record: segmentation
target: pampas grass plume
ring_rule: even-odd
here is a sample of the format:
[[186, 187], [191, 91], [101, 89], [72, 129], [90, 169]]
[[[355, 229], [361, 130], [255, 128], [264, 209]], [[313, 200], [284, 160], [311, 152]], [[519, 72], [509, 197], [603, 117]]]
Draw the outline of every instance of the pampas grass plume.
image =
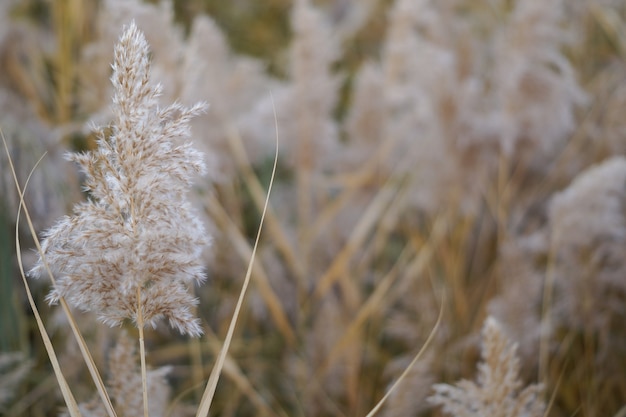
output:
[[544, 415], [545, 406], [540, 396], [542, 391], [542, 385], [530, 385], [522, 389], [522, 383], [520, 379], [520, 361], [517, 355], [517, 346], [506, 338], [498, 322], [492, 317], [488, 317], [483, 328], [483, 343], [481, 353], [481, 362], [478, 366], [478, 373], [477, 382], [462, 380], [454, 386], [446, 384], [438, 384], [434, 385], [435, 394], [428, 399], [431, 403], [442, 406], [445, 413], [457, 417], [495, 417], [499, 416], [518, 417], [540, 417]]
[[57, 279], [48, 299], [55, 303], [63, 296], [73, 307], [95, 312], [100, 320], [110, 325], [119, 325], [125, 318], [155, 326], [160, 318], [167, 318], [171, 326], [184, 334], [198, 336], [203, 332], [191, 311], [197, 302], [188, 290], [188, 285], [203, 281], [204, 275], [200, 259], [201, 252], [208, 242], [204, 229], [185, 197], [194, 176], [205, 172], [203, 155], [194, 149], [190, 142], [178, 143], [178, 139], [188, 139], [190, 135], [189, 123], [191, 118], [204, 110], [204, 103], [188, 108], [176, 104], [160, 109], [157, 102], [161, 92], [161, 85], [151, 85], [148, 43], [133, 21], [126, 29], [116, 47], [111, 80], [114, 87], [113, 107], [114, 121], [110, 129], [99, 128], [98, 148], [91, 153], [70, 153], [69, 159], [78, 163], [85, 175], [85, 190], [88, 194], [88, 200], [75, 206], [73, 215], [64, 217], [46, 233], [42, 245], [44, 254], [31, 273], [40, 276], [47, 263]]

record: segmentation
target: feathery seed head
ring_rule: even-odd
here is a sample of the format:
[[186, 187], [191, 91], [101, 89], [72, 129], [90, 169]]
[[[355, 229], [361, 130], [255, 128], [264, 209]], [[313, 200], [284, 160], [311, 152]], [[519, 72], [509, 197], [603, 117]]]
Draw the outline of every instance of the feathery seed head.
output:
[[481, 361], [478, 366], [477, 382], [463, 380], [454, 385], [442, 384], [437, 384], [433, 386], [435, 393], [428, 400], [433, 404], [442, 406], [444, 413], [457, 417], [472, 417], [499, 416], [522, 417], [540, 417], [544, 415], [545, 405], [541, 397], [543, 386], [539, 384], [532, 384], [524, 387], [519, 375], [520, 369], [520, 363], [517, 354], [517, 345], [508, 340], [497, 321], [492, 317], [487, 317], [483, 328], [482, 337]]
[[167, 318], [171, 326], [185, 334], [198, 335], [203, 332], [190, 311], [197, 302], [188, 292], [188, 285], [205, 279], [199, 256], [208, 242], [203, 227], [185, 197], [194, 176], [205, 172], [203, 155], [191, 146], [189, 123], [192, 117], [203, 111], [204, 103], [188, 108], [176, 103], [161, 110], [156, 102], [162, 89], [149, 83], [150, 69], [148, 43], [133, 21], [125, 31], [115, 49], [112, 80], [115, 91], [113, 102], [114, 120], [108, 136], [101, 128], [97, 149], [88, 153], [70, 155], [70, 159], [77, 162], [86, 175], [85, 188], [91, 198], [75, 207], [73, 216], [64, 218], [48, 231], [42, 244], [45, 258], [40, 259], [33, 272], [41, 273], [46, 261], [58, 278], [48, 299], [54, 303], [64, 296], [70, 304], [86, 311], [94, 311], [102, 322], [115, 326], [125, 319], [138, 320], [138, 302], [141, 301], [143, 321], [153, 326], [162, 318]]

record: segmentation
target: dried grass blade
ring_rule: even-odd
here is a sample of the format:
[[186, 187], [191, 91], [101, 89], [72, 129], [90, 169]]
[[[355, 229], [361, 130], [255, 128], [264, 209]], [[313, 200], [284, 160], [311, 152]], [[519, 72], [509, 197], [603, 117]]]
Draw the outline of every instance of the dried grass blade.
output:
[[[81, 416], [77, 403], [62, 372], [53, 346], [33, 298], [29, 286], [24, 269], [21, 253], [21, 245], [19, 237], [19, 224], [22, 207], [25, 207], [23, 197], [24, 192], [19, 185], [13, 164], [4, 135], [2, 133], [2, 138], [9, 162], [10, 168], [15, 181], [18, 193], [20, 197], [20, 201], [16, 218], [15, 234], [16, 254], [21, 276], [24, 284], [28, 300], [32, 310], [46, 350], [49, 357], [65, 402], [69, 412], [72, 417], [77, 417]], [[44, 154], [39, 160], [29, 175], [25, 184], [24, 191], [28, 185], [30, 178], [36, 167], [46, 154]]]
[[545, 329], [550, 329], [552, 324], [552, 307], [554, 288], [556, 255], [558, 246], [560, 243], [560, 233], [557, 232], [550, 243], [543, 287], [543, 294], [541, 310], [541, 331], [539, 343], [539, 360], [538, 375], [539, 381], [546, 381], [550, 357], [549, 356], [549, 350], [550, 338]]
[[71, 312], [69, 307], [64, 299], [62, 297], [60, 302], [68, 318], [68, 321], [81, 351], [81, 353], [88, 368], [90, 374], [109, 417], [117, 417], [117, 415], [113, 408], [112, 403], [108, 394], [106, 388], [85, 341]]
[[265, 218], [269, 204], [269, 198], [274, 181], [278, 159], [278, 125], [276, 115], [275, 116], [276, 140], [276, 147], [272, 172], [257, 234], [244, 281], [227, 333], [224, 343], [210, 376], [196, 415], [198, 417], [208, 417], [209, 410], [226, 357], [233, 335], [235, 327], [251, 277], [252, 269]]
[[27, 415], [27, 411], [35, 402], [39, 400], [45, 395], [55, 390], [58, 386], [58, 382], [54, 374], [50, 374], [40, 381], [37, 384], [34, 388], [24, 395], [20, 397], [18, 401], [9, 409], [4, 414], [5, 417], [21, 417]]
[[[337, 187], [344, 190], [339, 196], [322, 207], [311, 228], [313, 232], [326, 228], [328, 223], [336, 218], [338, 212], [352, 202], [355, 196], [364, 189], [379, 183], [388, 183], [391, 177], [386, 174], [380, 172], [379, 161], [387, 159], [396, 141], [393, 137], [385, 140], [374, 153], [361, 167], [357, 168], [356, 172], [336, 175], [326, 180], [325, 183], [328, 187]], [[312, 238], [317, 237], [313, 233]]]
[[[562, 379], [565, 372], [565, 368], [563, 368], [555, 385], [552, 394], [544, 412], [543, 417], [548, 417], [549, 414], [553, 406], [556, 399], [557, 394], [560, 388], [562, 383]], [[626, 417], [626, 406], [622, 408], [623, 412], [619, 415]]]
[[141, 377], [142, 381], [142, 394], [144, 417], [149, 417], [148, 412], [148, 398], [146, 356], [144, 337], [143, 307], [141, 300], [141, 294], [140, 287], [137, 287], [136, 293], [137, 301], [137, 324], [139, 336], [140, 354]]
[[437, 320], [427, 339], [422, 347], [408, 366], [383, 397], [376, 405], [365, 417], [372, 417], [377, 413], [391, 394], [407, 376], [416, 363], [422, 356], [426, 349], [431, 343], [442, 320], [445, 302], [445, 292], [442, 297], [439, 315]]
[[[282, 408], [277, 411], [272, 410], [263, 397], [255, 388], [233, 359], [227, 354], [224, 368], [224, 372], [235, 384], [257, 409], [257, 416], [274, 416], [278, 415], [282, 417], [288, 417], [288, 414]], [[205, 333], [209, 339], [209, 343], [210, 347], [214, 353], [219, 354], [222, 345], [215, 334], [210, 329]]]
[[394, 187], [389, 186], [382, 188], [363, 214], [346, 244], [320, 279], [315, 289], [314, 298], [321, 299], [334, 283], [340, 278], [341, 274], [345, 269], [352, 256], [362, 244], [365, 239], [376, 223], [380, 218], [381, 214], [392, 200], [397, 191]]
[[[45, 347], [53, 368], [58, 383], [63, 395], [64, 400], [69, 412], [72, 417], [77, 417], [81, 416], [77, 403], [61, 370], [54, 348], [45, 328], [43, 321], [39, 313], [31, 293], [24, 270], [21, 254], [21, 247], [18, 234], [19, 220], [19, 216], [16, 220], [16, 251], [20, 272], [26, 291], [28, 300], [32, 310]], [[18, 209], [18, 217], [21, 213], [22, 202]]]
[[[339, 357], [344, 348], [349, 345], [350, 339], [356, 335], [358, 330], [377, 309], [383, 299], [388, 293], [393, 284], [396, 280], [399, 270], [405, 268], [407, 258], [410, 252], [405, 248], [392, 268], [382, 279], [377, 285], [375, 290], [369, 297], [358, 312], [355, 318], [338, 342], [334, 344], [324, 363], [317, 372], [317, 377], [319, 380]], [[444, 235], [445, 228], [445, 224], [442, 218], [438, 218], [435, 223], [429, 238], [419, 249], [417, 255], [406, 267], [404, 276], [409, 277], [414, 277], [419, 275], [427, 267], [435, 248]], [[406, 293], [406, 288], [399, 288], [396, 286], [392, 300], [397, 295]]]
[[[263, 188], [253, 170], [239, 134], [232, 127], [228, 129], [229, 131], [228, 138], [232, 153], [236, 160], [239, 168], [253, 200], [259, 210], [263, 208], [266, 197]], [[266, 220], [268, 231], [272, 236], [272, 240], [285, 259], [285, 263], [289, 266], [295, 277], [300, 281], [304, 282], [305, 269], [302, 262], [293, 250], [293, 246], [290, 242], [275, 214], [270, 206], [267, 211], [267, 216]]]
[[[96, 387], [109, 417], [117, 417], [103, 382], [87, 346], [68, 306], [65, 300], [61, 298], [60, 303], [67, 317], [71, 328]], [[19, 215], [23, 209], [31, 235], [37, 248], [44, 262], [45, 267], [52, 282], [54, 284], [54, 277], [45, 260], [45, 257], [32, 222], [28, 209], [24, 201], [24, 190], [20, 187], [14, 167], [4, 135], [2, 134], [2, 138], [16, 188], [20, 197], [18, 216], [16, 220], [16, 250], [20, 267], [20, 271], [23, 277], [26, 288], [30, 299], [30, 293], [27, 281], [22, 267], [21, 256], [21, 246], [19, 246], [19, 237], [17, 234], [17, 226], [19, 226]], [[42, 338], [44, 338], [44, 344], [46, 344], [46, 339], [50, 341], [43, 328]], [[34, 170], [34, 167], [27, 179], [26, 186]], [[53, 362], [53, 356], [49, 357]], [[35, 307], [33, 303], [30, 307]], [[33, 309], [34, 313], [37, 311]]]
[[624, 22], [617, 11], [612, 8], [599, 6], [599, 5], [594, 4], [589, 6], [591, 14], [607, 36], [617, 48], [622, 56], [626, 55], [626, 39], [624, 35]]
[[376, 286], [376, 288], [358, 312], [355, 318], [339, 340], [334, 344], [321, 367], [316, 371], [316, 379], [320, 381], [322, 377], [339, 358], [344, 349], [348, 346], [351, 340], [357, 335], [359, 330], [370, 316], [375, 312], [391, 286], [396, 279], [400, 268], [404, 267], [409, 253], [408, 248], [405, 247], [400, 256], [392, 268], [382, 279]]
[[[258, 263], [252, 266], [256, 284], [275, 324], [289, 345], [295, 344], [296, 340], [296, 336], [279, 299], [272, 287], [266, 272]], [[228, 214], [214, 197], [209, 197], [207, 210], [208, 209], [213, 219], [221, 226], [225, 228], [226, 232], [240, 257], [245, 260], [249, 260], [252, 253], [252, 249], [247, 241], [235, 224], [230, 218]]]

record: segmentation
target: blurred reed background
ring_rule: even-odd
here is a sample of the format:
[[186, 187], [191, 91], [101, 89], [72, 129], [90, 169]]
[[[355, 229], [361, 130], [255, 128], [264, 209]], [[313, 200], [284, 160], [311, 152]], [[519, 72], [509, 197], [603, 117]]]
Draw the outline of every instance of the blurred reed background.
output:
[[[274, 111], [278, 120], [279, 154], [278, 176], [248, 294], [212, 410], [214, 415], [365, 416], [419, 350], [435, 323], [444, 292], [444, 318], [426, 355], [379, 412], [387, 416], [448, 416], [429, 401], [433, 384], [475, 379], [481, 352], [481, 330], [487, 316], [495, 317], [508, 339], [518, 344], [520, 387], [542, 382], [549, 416], [624, 416], [626, 404], [626, 122], [626, 2], [619, 0], [370, 0], [172, 1], [107, 0], [3, 1], [0, 5], [0, 125], [22, 185], [42, 154], [48, 153], [31, 177], [25, 199], [40, 233], [83, 199], [80, 173], [62, 157], [68, 151], [92, 150], [96, 141], [90, 125], [110, 122], [112, 46], [132, 18], [151, 44], [153, 78], [164, 85], [163, 103], [208, 101], [209, 111], [192, 122], [194, 145], [206, 152], [209, 174], [197, 180], [192, 198], [213, 240], [205, 259], [209, 280], [195, 290], [206, 335], [198, 341], [173, 334], [164, 327], [146, 333], [150, 366], [171, 368], [158, 374], [172, 391], [162, 415], [192, 415], [224, 336], [243, 280], [267, 187], [275, 144]], [[39, 416], [58, 415], [62, 400], [24, 294], [15, 259], [15, 217], [19, 200], [4, 151], [0, 155], [0, 414]], [[42, 279], [30, 282], [76, 397], [83, 402], [93, 392], [59, 308], [45, 306], [49, 283]], [[76, 314], [102, 373], [129, 366], [123, 359], [110, 359], [121, 330], [98, 324], [90, 314]], [[22, 246], [32, 248], [27, 229], [21, 229]], [[23, 253], [31, 267], [35, 259], [30, 248]], [[134, 326], [124, 324], [128, 334], [137, 335]], [[468, 409], [464, 416], [482, 415]]]

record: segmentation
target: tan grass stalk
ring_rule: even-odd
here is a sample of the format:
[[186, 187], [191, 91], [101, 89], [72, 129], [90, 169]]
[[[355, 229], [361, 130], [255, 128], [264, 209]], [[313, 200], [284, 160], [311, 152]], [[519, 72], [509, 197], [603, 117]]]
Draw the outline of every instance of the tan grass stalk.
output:
[[45, 154], [39, 159], [29, 174], [26, 181], [23, 190], [19, 185], [13, 164], [4, 135], [0, 132], [7, 155], [11, 171], [20, 197], [20, 201], [16, 218], [16, 227], [15, 231], [16, 241], [16, 253], [21, 276], [24, 283], [30, 305], [32, 309], [46, 349], [52, 363], [56, 378], [62, 391], [64, 398], [72, 416], [79, 414], [76, 402], [70, 389], [61, 371], [55, 351], [37, 308], [33, 298], [26, 278], [21, 255], [21, 243], [19, 237], [19, 226], [22, 208], [24, 209], [30, 226], [30, 217], [24, 202], [23, 197], [33, 172], [45, 156]]
[[[222, 371], [225, 377], [232, 381], [236, 386], [250, 401], [257, 409], [258, 415], [263, 415], [288, 417], [287, 412], [281, 408], [277, 410], [272, 409], [261, 393], [246, 376], [233, 358], [227, 353]], [[198, 344], [198, 350], [197, 355], [212, 354], [218, 355], [223, 345], [212, 330], [213, 329], [206, 327], [205, 336], [208, 340], [203, 340], [201, 345], [199, 338], [190, 339], [188, 343]], [[204, 380], [198, 383], [194, 383], [177, 395], [170, 403], [167, 410], [164, 415], [169, 416], [173, 415], [177, 405], [192, 392], [205, 385]], [[189, 349], [181, 346], [168, 347], [156, 352], [152, 353], [151, 357], [157, 362], [161, 362], [166, 358], [182, 354]], [[203, 379], [203, 368], [192, 370], [200, 373], [200, 379]]]
[[[191, 375], [192, 385], [199, 387], [204, 385], [203, 361], [202, 350], [202, 344], [200, 338], [192, 338], [187, 341], [187, 347], [188, 349], [187, 354], [189, 357], [191, 368]], [[200, 402], [199, 390], [194, 390], [195, 396], [194, 398], [196, 402]]]
[[362, 306], [342, 336], [333, 346], [328, 354], [325, 358], [323, 364], [317, 369], [315, 379], [320, 380], [330, 369], [333, 364], [339, 359], [341, 354], [357, 336], [359, 331], [370, 317], [377, 311], [381, 311], [380, 306], [385, 296], [388, 294], [389, 290], [398, 277], [400, 271], [405, 268], [408, 258], [411, 253], [408, 246], [406, 246], [393, 266], [377, 284], [374, 291]]
[[74, 56], [82, 38], [82, 27], [83, 19], [85, 14], [83, 8], [83, 0], [58, 0], [53, 3], [52, 9], [56, 32], [58, 39], [58, 47], [54, 62], [55, 66], [55, 83], [56, 87], [55, 94], [55, 118], [58, 123], [66, 123], [71, 119], [72, 97], [72, 91], [76, 73], [75, 62], [77, 57]]
[[538, 375], [539, 381], [547, 381], [548, 376], [549, 356], [549, 352], [551, 340], [548, 329], [552, 326], [551, 308], [554, 289], [556, 258], [560, 238], [557, 230], [557, 236], [554, 236], [550, 243], [543, 289], [543, 294], [541, 308], [541, 327], [539, 353]]
[[142, 390], [144, 417], [148, 417], [148, 398], [147, 394], [148, 390], [145, 347], [144, 336], [143, 308], [141, 300], [141, 290], [138, 286], [136, 290], [137, 306], [137, 323], [139, 334], [140, 358], [141, 370]]
[[53, 391], [59, 384], [55, 374], [54, 373], [47, 376], [42, 380], [39, 381], [36, 386], [27, 393], [19, 398], [19, 400], [6, 411], [4, 415], [7, 417], [21, 417], [27, 415], [28, 409], [32, 407], [33, 404], [47, 393]]
[[[247, 186], [254, 202], [259, 210], [262, 210], [266, 199], [266, 195], [260, 182], [251, 167], [250, 161], [247, 155], [240, 136], [234, 127], [230, 126], [228, 129], [228, 142], [238, 167]], [[305, 270], [304, 265], [298, 256], [288, 238], [270, 205], [268, 208], [266, 221], [268, 230], [272, 237], [273, 243], [284, 258], [286, 264], [304, 289], [304, 280]]]
[[432, 341], [442, 320], [445, 303], [445, 291], [442, 296], [438, 318], [423, 346], [415, 356], [411, 362], [400, 376], [389, 389], [382, 398], [372, 409], [365, 417], [372, 417], [379, 411], [389, 397], [408, 375], [415, 365], [422, 357], [424, 353]]
[[234, 331], [244, 298], [251, 279], [252, 267], [263, 227], [265, 217], [269, 203], [269, 199], [274, 181], [278, 159], [278, 123], [275, 116], [276, 144], [273, 167], [267, 194], [255, 242], [249, 262], [244, 281], [227, 333], [224, 343], [210, 376], [196, 415], [198, 417], [207, 417], [208, 415], [210, 406], [212, 402], [220, 375], [224, 365], [227, 353], [231, 343]]
[[[78, 410], [76, 402], [59, 368], [57, 372], [59, 365], [52, 345], [31, 295], [29, 286], [26, 279], [21, 258], [21, 247], [19, 239], [18, 229], [21, 210], [23, 208], [30, 231], [52, 283], [54, 284], [54, 277], [45, 260], [41, 246], [36, 233], [27, 207], [24, 201], [24, 191], [20, 186], [17, 177], [5, 138], [0, 131], [17, 191], [20, 196], [20, 203], [16, 220], [16, 251], [21, 273], [30, 303], [37, 321], [38, 326], [59, 383], [68, 407], [72, 416], [81, 414], [73, 414], [72, 409]], [[111, 417], [116, 417], [111, 401], [106, 391], [104, 384], [82, 335], [65, 300], [61, 297], [60, 302], [67, 317], [74, 336], [78, 344], [93, 381], [102, 400], [108, 415]], [[26, 185], [32, 174], [33, 170], [29, 176]]]
[[387, 175], [381, 178], [380, 166], [380, 161], [389, 158], [392, 151], [397, 144], [398, 138], [394, 136], [390, 136], [385, 138], [368, 159], [359, 167], [355, 171], [334, 175], [326, 181], [326, 185], [330, 187], [340, 187], [345, 190], [334, 200], [329, 202], [322, 207], [311, 228], [313, 231], [324, 230], [329, 222], [336, 218], [338, 212], [353, 202], [355, 197], [358, 193], [362, 192], [363, 188], [376, 184], [383, 183], [388, 185], [391, 177]]
[[598, 4], [593, 4], [593, 3], [588, 6], [591, 14], [596, 21], [605, 33], [617, 47], [621, 56], [626, 56], [626, 34], [624, 30], [624, 22], [617, 11], [611, 7], [603, 7]]
[[[19, 220], [23, 205], [23, 191], [18, 188], [18, 192], [21, 200], [18, 209], [16, 220], [16, 253], [21, 276], [26, 290], [28, 300], [32, 310], [45, 347], [49, 357], [65, 402], [69, 412], [72, 417], [77, 417], [81, 415], [75, 399], [63, 374], [53, 346], [37, 307], [32, 296], [26, 277], [21, 255], [21, 246], [19, 238]], [[11, 169], [13, 169], [12, 162]]]
[[561, 388], [562, 379], [564, 375], [565, 371], [565, 367], [564, 367], [559, 375], [558, 379], [555, 385], [554, 386], [552, 394], [549, 401], [546, 406], [545, 413], [544, 411], [543, 417], [548, 417], [549, 414], [553, 406], [560, 388]]
[[314, 300], [318, 300], [323, 297], [333, 284], [343, 276], [349, 262], [352, 257], [362, 245], [368, 235], [377, 222], [384, 210], [387, 208], [397, 191], [396, 187], [384, 186], [375, 197], [363, 214], [343, 248], [337, 255], [329, 267], [319, 280], [316, 286], [313, 296]]
[[488, 281], [483, 281], [480, 286], [469, 286], [464, 268], [468, 263], [468, 257], [472, 255], [467, 249], [472, 240], [472, 231], [477, 221], [476, 214], [464, 216], [457, 212], [457, 208], [453, 207], [445, 211], [442, 215], [446, 222], [447, 230], [446, 238], [442, 242], [437, 253], [439, 264], [443, 269], [442, 275], [445, 282], [446, 288], [450, 289], [450, 306], [454, 316], [453, 322], [458, 329], [468, 328], [470, 320], [476, 317], [476, 312], [481, 310], [482, 306], [477, 304], [474, 300], [473, 294], [483, 290]]
[[497, 193], [496, 213], [497, 229], [497, 234], [498, 242], [504, 242], [506, 237], [508, 220], [510, 209], [510, 189], [511, 179], [509, 173], [511, 160], [505, 153], [501, 151], [498, 158], [497, 181], [496, 191]]
[[[263, 299], [267, 306], [271, 316], [280, 332], [289, 345], [294, 345], [296, 341], [295, 331], [290, 323], [282, 304], [269, 282], [269, 278], [264, 268], [259, 264], [253, 264], [252, 269], [255, 280], [255, 284], [258, 288]], [[249, 260], [253, 251], [248, 242], [226, 211], [213, 196], [209, 196], [207, 203], [207, 209], [213, 220], [224, 229], [240, 258], [245, 261]]]
[[[223, 370], [224, 374], [229, 378], [250, 401], [256, 407], [258, 416], [274, 416], [278, 415], [282, 417], [289, 417], [284, 409], [274, 410], [267, 404], [267, 402], [253, 385], [230, 355], [227, 354]], [[209, 339], [209, 346], [214, 354], [219, 354], [223, 346], [215, 334], [209, 328], [205, 334]]]
[[[438, 218], [434, 225], [428, 241], [421, 246], [412, 261], [407, 263], [408, 256], [414, 255], [408, 246], [404, 248], [395, 264], [380, 281], [373, 292], [361, 307], [341, 338], [332, 347], [324, 362], [317, 371], [315, 379], [320, 379], [339, 358], [343, 351], [370, 317], [380, 310], [381, 303], [385, 300], [389, 303], [394, 302], [388, 298], [390, 290], [397, 279], [399, 274], [403, 273], [407, 280], [416, 277], [424, 271], [432, 257], [435, 248], [443, 236], [444, 224], [443, 218]], [[396, 291], [396, 295], [406, 293], [403, 289]]]

